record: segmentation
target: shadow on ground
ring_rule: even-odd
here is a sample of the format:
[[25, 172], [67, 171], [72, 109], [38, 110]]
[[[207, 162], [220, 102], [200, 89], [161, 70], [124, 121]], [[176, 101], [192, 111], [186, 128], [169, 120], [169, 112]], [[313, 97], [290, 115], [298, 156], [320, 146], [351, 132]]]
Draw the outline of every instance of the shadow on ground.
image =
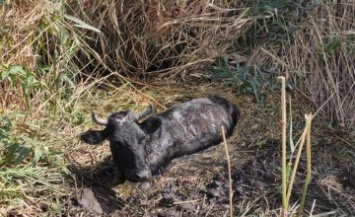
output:
[[67, 209], [75, 213], [78, 212], [85, 213], [85, 215], [94, 214], [106, 214], [115, 212], [123, 209], [125, 205], [125, 201], [119, 198], [116, 193], [112, 189], [112, 187], [122, 184], [124, 181], [116, 171], [112, 164], [114, 162], [110, 162], [110, 157], [106, 157], [105, 160], [96, 165], [96, 169], [79, 167], [73, 164], [70, 165], [69, 168], [75, 178], [75, 192], [72, 196], [69, 206], [76, 207], [82, 207], [83, 209], [78, 208], [73, 210], [74, 209]]

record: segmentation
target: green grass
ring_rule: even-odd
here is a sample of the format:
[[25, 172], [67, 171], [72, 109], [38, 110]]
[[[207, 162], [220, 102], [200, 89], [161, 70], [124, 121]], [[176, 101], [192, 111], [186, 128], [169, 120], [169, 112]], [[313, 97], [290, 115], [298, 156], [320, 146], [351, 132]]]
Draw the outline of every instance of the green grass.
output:
[[[52, 206], [53, 201], [68, 194], [68, 180], [65, 179], [69, 175], [64, 158], [63, 153], [49, 146], [51, 139], [50, 137], [44, 140], [38, 138], [25, 132], [21, 132], [21, 128], [14, 119], [16, 119], [16, 113], [12, 111], [11, 113], [7, 113], [7, 117], [0, 116], [0, 124], [2, 127], [0, 130], [0, 180], [1, 186], [0, 199], [2, 202], [0, 206], [1, 213], [5, 215], [10, 213], [25, 214], [32, 214], [37, 215], [35, 209], [41, 209], [41, 205], [44, 201], [48, 206], [48, 211], [52, 213], [61, 213]], [[27, 207], [24, 206], [27, 203]], [[15, 207], [21, 207], [20, 209]]]
[[217, 66], [211, 67], [209, 71], [210, 71], [209, 79], [214, 82], [222, 82], [224, 85], [233, 87], [238, 94], [248, 94], [252, 95], [257, 103], [265, 103], [267, 96], [270, 92], [274, 92], [279, 89], [274, 83], [272, 75], [271, 75], [259, 68], [246, 65], [237, 64], [236, 66], [231, 66], [226, 58], [223, 58], [221, 63]]

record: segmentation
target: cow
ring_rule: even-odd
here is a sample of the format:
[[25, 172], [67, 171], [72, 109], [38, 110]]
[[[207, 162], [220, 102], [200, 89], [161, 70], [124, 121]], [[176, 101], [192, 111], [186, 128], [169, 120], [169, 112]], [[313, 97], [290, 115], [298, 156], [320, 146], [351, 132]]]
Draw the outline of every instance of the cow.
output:
[[152, 104], [147, 109], [140, 113], [136, 114], [130, 110], [113, 113], [106, 119], [99, 117], [92, 111], [92, 120], [97, 124], [105, 126], [104, 130], [89, 130], [81, 135], [81, 140], [89, 144], [98, 144], [107, 139], [110, 143], [110, 148], [114, 162], [125, 179], [132, 182], [140, 182], [149, 180], [154, 175], [159, 175], [170, 164], [172, 160], [185, 155], [193, 154], [219, 144], [222, 140], [221, 126], [226, 130], [226, 137], [231, 136], [239, 118], [240, 113], [236, 105], [221, 97], [214, 96], [203, 98], [197, 98], [177, 105], [159, 114], [152, 114], [153, 110]]

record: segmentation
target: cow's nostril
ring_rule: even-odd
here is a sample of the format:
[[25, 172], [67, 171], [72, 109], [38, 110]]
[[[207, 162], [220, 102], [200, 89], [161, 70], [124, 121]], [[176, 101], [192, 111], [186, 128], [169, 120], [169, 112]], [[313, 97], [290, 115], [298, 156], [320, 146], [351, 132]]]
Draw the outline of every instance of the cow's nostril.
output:
[[135, 177], [139, 180], [148, 180], [151, 176], [151, 174], [149, 170], [140, 170], [142, 171], [138, 171], [135, 173]]

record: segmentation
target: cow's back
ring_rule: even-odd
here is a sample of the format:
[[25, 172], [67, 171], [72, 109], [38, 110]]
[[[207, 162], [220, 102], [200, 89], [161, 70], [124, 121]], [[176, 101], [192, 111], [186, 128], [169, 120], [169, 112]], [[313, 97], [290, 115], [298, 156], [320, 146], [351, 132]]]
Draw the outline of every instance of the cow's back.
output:
[[146, 121], [153, 123], [154, 120], [160, 122], [160, 127], [153, 133], [149, 137], [146, 146], [149, 161], [154, 164], [163, 165], [168, 163], [173, 159], [185, 155], [192, 154], [218, 144], [222, 141], [221, 127], [223, 126], [227, 132], [227, 136], [231, 135], [239, 117], [239, 112], [236, 106], [222, 97], [212, 97], [195, 99], [175, 106], [160, 114], [153, 116]]
[[189, 101], [173, 107], [160, 115], [163, 121], [162, 125], [168, 133], [175, 135], [179, 138], [185, 140], [186, 142], [194, 140], [201, 136], [205, 135], [206, 133], [213, 134], [220, 134], [222, 125], [227, 130], [228, 134], [231, 134], [239, 116], [239, 112], [235, 105], [223, 98], [219, 97], [210, 97], [208, 98], [200, 98]]

